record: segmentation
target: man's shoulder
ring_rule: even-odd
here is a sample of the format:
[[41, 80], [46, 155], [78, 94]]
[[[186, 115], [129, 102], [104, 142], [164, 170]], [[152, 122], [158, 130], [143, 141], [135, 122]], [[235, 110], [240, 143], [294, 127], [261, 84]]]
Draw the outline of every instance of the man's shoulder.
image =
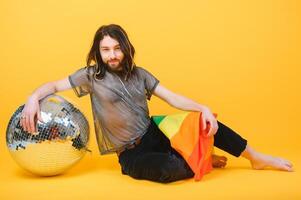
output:
[[140, 66], [137, 66], [136, 64], [135, 69], [139, 71], [144, 70], [144, 68]]
[[96, 66], [94, 65], [88, 65], [90, 66], [85, 66], [84, 68], [89, 75], [90, 73], [90, 75], [94, 73], [96, 69]]
[[143, 67], [141, 66], [135, 66], [134, 74], [135, 74], [139, 75], [137, 76], [143, 79], [143, 77], [144, 79], [148, 71]]
[[148, 71], [143, 67], [141, 66], [135, 66], [135, 70], [139, 73], [144, 73]]
[[85, 73], [90, 80], [94, 75], [96, 71], [96, 66], [94, 65], [86, 65], [82, 67], [78, 70], [83, 70], [84, 73], [85, 71]]

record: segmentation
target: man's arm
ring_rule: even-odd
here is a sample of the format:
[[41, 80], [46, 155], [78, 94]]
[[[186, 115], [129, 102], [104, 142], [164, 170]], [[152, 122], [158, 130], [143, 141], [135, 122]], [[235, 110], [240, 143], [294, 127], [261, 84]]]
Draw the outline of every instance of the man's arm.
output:
[[169, 90], [163, 86], [159, 83], [153, 92], [153, 94], [166, 102], [170, 105], [178, 109], [186, 111], [195, 111], [202, 112], [202, 125], [205, 130], [207, 126], [207, 122], [211, 125], [208, 134], [208, 136], [214, 135], [218, 129], [218, 125], [217, 121], [212, 113], [209, 108], [194, 101], [188, 98], [181, 95], [175, 93]]
[[72, 87], [68, 79], [68, 77], [65, 78], [60, 80], [49, 82], [46, 83], [39, 87], [35, 90], [34, 90], [29, 98], [33, 98], [33, 97], [39, 100], [50, 94], [56, 93], [59, 92], [66, 90], [73, 88]]
[[29, 96], [27, 101], [23, 109], [22, 113], [23, 119], [22, 117], [20, 121], [21, 125], [25, 131], [32, 132], [36, 132], [35, 127], [35, 118], [36, 116], [38, 120], [42, 121], [41, 114], [40, 116], [39, 100], [50, 94], [63, 91], [66, 90], [73, 88], [72, 87], [68, 79], [68, 77], [65, 78], [60, 80], [59, 80], [46, 83], [39, 87]]
[[188, 98], [181, 95], [175, 93], [169, 90], [163, 86], [159, 83], [155, 89], [153, 93], [153, 94], [166, 102], [170, 105], [178, 109], [188, 111], [203, 111], [206, 107]]

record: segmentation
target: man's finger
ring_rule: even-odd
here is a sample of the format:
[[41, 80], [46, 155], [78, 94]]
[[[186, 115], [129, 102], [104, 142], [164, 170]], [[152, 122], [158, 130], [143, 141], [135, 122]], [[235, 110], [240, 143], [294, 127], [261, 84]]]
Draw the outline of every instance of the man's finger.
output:
[[203, 130], [207, 130], [205, 129], [207, 128], [206, 121], [203, 114], [202, 115], [201, 117]]
[[26, 116], [24, 119], [25, 122], [26, 132], [29, 132], [29, 117]]
[[34, 132], [34, 116], [30, 116], [30, 131], [33, 132]]
[[218, 127], [215, 123], [213, 127], [214, 131], [213, 129], [213, 135], [215, 135], [217, 133]]
[[23, 126], [23, 120], [22, 116], [24, 116], [21, 112], [20, 118], [20, 122], [19, 122], [23, 129], [24, 129]]
[[20, 124], [24, 131], [23, 119], [21, 117], [20, 122]]
[[216, 122], [214, 118], [211, 122], [211, 124], [212, 136], [215, 135], [218, 129], [217, 123]]
[[20, 125], [22, 126], [23, 130], [25, 130], [24, 125], [24, 119], [21, 117], [24, 116], [24, 109], [23, 109], [20, 116]]
[[208, 134], [206, 135], [211, 136], [213, 135], [213, 127], [211, 122], [207, 122], [210, 124], [208, 124], [209, 128]]
[[214, 132], [213, 134], [214, 136], [217, 132], [217, 128], [214, 128]]
[[40, 111], [38, 111], [37, 116], [38, 120], [43, 123], [43, 119], [42, 119]]

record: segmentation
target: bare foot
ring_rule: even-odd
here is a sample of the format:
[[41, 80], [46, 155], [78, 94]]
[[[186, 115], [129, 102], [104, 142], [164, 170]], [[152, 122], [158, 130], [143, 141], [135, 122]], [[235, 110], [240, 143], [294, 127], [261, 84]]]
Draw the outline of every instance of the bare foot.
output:
[[227, 162], [227, 158], [224, 156], [220, 156], [213, 154], [212, 155], [212, 166], [215, 168], [222, 168], [226, 166]]
[[288, 161], [282, 158], [270, 156], [271, 155], [267, 155], [260, 153], [256, 153], [256, 154], [252, 160], [250, 160], [251, 164], [253, 169], [263, 169], [267, 167], [285, 171], [293, 171], [292, 167], [293, 167], [291, 163]]

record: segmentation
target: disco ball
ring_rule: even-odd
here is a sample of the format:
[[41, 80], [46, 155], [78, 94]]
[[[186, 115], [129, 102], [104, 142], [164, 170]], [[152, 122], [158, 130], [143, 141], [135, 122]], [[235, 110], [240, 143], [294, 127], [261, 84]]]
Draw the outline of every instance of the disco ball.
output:
[[34, 174], [42, 176], [51, 176], [60, 174], [73, 166], [82, 159], [86, 152], [86, 151], [90, 151], [87, 147], [89, 139], [89, 124], [83, 113], [60, 95], [51, 94], [40, 100], [40, 109], [43, 122], [37, 121], [36, 126], [37, 133], [33, 134], [28, 132], [23, 129], [20, 123], [20, 119], [24, 105], [20, 106], [15, 112], [11, 118], [7, 127], [6, 134], [6, 141], [8, 149], [14, 160], [24, 169]]

